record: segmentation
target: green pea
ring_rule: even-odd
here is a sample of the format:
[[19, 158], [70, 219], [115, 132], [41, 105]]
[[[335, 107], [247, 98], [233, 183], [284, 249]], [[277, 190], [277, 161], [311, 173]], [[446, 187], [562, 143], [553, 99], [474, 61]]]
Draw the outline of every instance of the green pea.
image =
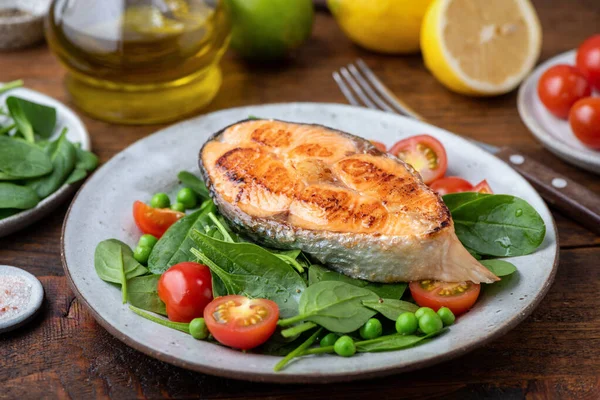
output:
[[323, 337], [320, 342], [320, 346], [323, 347], [333, 346], [339, 337], [337, 334], [333, 333], [329, 333]]
[[444, 326], [448, 326], [452, 325], [455, 321], [456, 317], [450, 309], [446, 307], [441, 307], [437, 312], [442, 321]]
[[148, 247], [152, 249], [154, 247], [158, 240], [156, 237], [150, 234], [145, 234], [140, 237], [140, 238], [138, 242], [138, 246], [143, 246]]
[[198, 340], [203, 340], [207, 338], [209, 334], [209, 332], [205, 322], [204, 318], [194, 318], [189, 324], [189, 331], [192, 337]]
[[360, 328], [359, 333], [362, 338], [366, 340], [374, 339], [382, 335], [383, 329], [381, 322], [375, 318], [371, 318]]
[[395, 327], [397, 332], [401, 334], [407, 335], [414, 334], [418, 327], [418, 320], [415, 313], [409, 312], [405, 312], [400, 314], [396, 321]]
[[435, 311], [432, 309], [428, 307], [421, 307], [415, 312], [415, 316], [419, 319], [426, 313], [431, 313], [435, 314]]
[[170, 200], [167, 194], [165, 193], [156, 193], [152, 198], [150, 202], [151, 207], [156, 208], [168, 208], [170, 205]]
[[435, 333], [439, 331], [443, 328], [443, 323], [440, 317], [436, 313], [432, 313], [426, 312], [418, 319], [419, 327], [422, 332], [426, 334], [430, 334]]
[[178, 192], [177, 197], [177, 202], [182, 203], [185, 207], [186, 209], [190, 209], [195, 207], [197, 204], [197, 197], [195, 193], [189, 188], [185, 187], [187, 188], [183, 188]]
[[185, 205], [179, 202], [176, 202], [171, 205], [171, 209], [175, 211], [181, 212], [185, 212], [186, 208]]
[[334, 350], [337, 355], [344, 357], [350, 357], [356, 353], [356, 347], [352, 338], [346, 335], [345, 335], [336, 340], [334, 346]]
[[148, 261], [149, 256], [151, 252], [151, 248], [147, 246], [140, 246], [138, 245], [135, 249], [134, 253], [133, 255], [135, 260], [142, 264], [146, 264]]

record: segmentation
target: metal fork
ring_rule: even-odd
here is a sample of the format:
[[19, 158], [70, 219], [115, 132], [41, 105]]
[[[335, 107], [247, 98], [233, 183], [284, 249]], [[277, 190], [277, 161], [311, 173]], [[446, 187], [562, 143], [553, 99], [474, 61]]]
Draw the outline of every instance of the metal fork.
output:
[[[547, 202], [600, 235], [600, 197], [588, 189], [568, 178], [559, 174], [546, 166], [522, 154], [517, 150], [506, 147], [501, 148], [470, 139], [468, 140], [507, 163], [533, 185]], [[356, 106], [395, 113], [424, 121], [424, 118], [393, 94], [360, 58], [333, 73], [333, 78], [350, 104]]]
[[[363, 107], [395, 113], [423, 121], [426, 119], [415, 111], [404, 102], [393, 94], [381, 81], [362, 59], [357, 59], [355, 63], [351, 63], [337, 71], [332, 72], [333, 78], [350, 104], [356, 106]], [[493, 154], [497, 153], [500, 149], [497, 147], [471, 139], [467, 139], [485, 150]]]

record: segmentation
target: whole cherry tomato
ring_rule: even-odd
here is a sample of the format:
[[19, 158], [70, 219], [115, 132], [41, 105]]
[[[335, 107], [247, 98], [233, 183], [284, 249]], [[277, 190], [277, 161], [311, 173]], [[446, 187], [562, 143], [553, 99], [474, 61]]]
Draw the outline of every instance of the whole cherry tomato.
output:
[[600, 34], [597, 34], [592, 36], [583, 42], [578, 49], [576, 60], [576, 66], [588, 80], [591, 86], [600, 91]]
[[160, 278], [158, 284], [158, 294], [161, 300], [165, 303], [168, 318], [172, 321], [181, 322], [189, 322], [195, 318], [202, 317], [206, 306], [213, 300], [212, 287], [212, 279], [210, 270], [207, 266], [194, 262], [182, 262], [169, 268]]
[[579, 100], [572, 108], [569, 115], [569, 121], [574, 134], [582, 143], [591, 148], [600, 150], [600, 97], [589, 97]]
[[591, 87], [585, 76], [576, 68], [570, 65], [560, 64], [552, 67], [545, 71], [539, 80], [537, 89], [539, 98], [544, 105], [551, 113], [560, 118], [567, 119], [570, 109], [577, 100], [591, 95]]

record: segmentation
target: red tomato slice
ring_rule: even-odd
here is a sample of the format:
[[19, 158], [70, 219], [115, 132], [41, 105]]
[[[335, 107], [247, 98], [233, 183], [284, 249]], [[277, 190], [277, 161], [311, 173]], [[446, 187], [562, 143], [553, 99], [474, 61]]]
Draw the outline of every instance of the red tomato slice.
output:
[[430, 186], [431, 189], [435, 191], [441, 196], [451, 193], [474, 191], [474, 187], [467, 181], [459, 177], [451, 176], [439, 179], [433, 182]]
[[470, 282], [449, 283], [432, 280], [417, 281], [410, 282], [409, 287], [413, 298], [418, 305], [422, 307], [429, 307], [436, 311], [443, 306], [447, 307], [456, 315], [462, 314], [471, 308], [475, 303], [479, 295], [481, 285]]
[[411, 165], [414, 169], [418, 171], [426, 184], [428, 184], [443, 176], [446, 172], [447, 168], [447, 157], [446, 152], [443, 146], [438, 140], [431, 136], [424, 134], [410, 137], [402, 140], [393, 145], [389, 152]]
[[585, 145], [593, 149], [600, 150], [600, 97], [591, 97], [582, 99], [575, 103], [571, 109], [569, 116], [570, 125], [576, 137]]
[[135, 201], [133, 207], [134, 220], [139, 229], [145, 234], [150, 234], [158, 238], [160, 238], [169, 227], [179, 219], [186, 215], [180, 212], [174, 211], [170, 209], [163, 209], [153, 208], [140, 201]]
[[195, 318], [202, 317], [205, 307], [213, 300], [212, 287], [212, 278], [210, 270], [207, 266], [194, 262], [181, 262], [169, 268], [160, 278], [158, 284], [158, 293], [159, 297], [166, 305], [166, 309], [169, 320], [179, 322], [189, 322]]
[[487, 180], [484, 179], [476, 185], [474, 186], [473, 191], [486, 194], [493, 194], [493, 192], [487, 181]]
[[578, 49], [576, 60], [576, 67], [580, 70], [590, 83], [596, 90], [600, 90], [600, 33], [592, 36], [583, 42]]
[[382, 143], [377, 141], [371, 140], [371, 144], [373, 144], [376, 148], [385, 153], [387, 150], [386, 145]]
[[210, 333], [222, 344], [235, 348], [245, 350], [254, 348], [264, 343], [271, 337], [275, 330], [279, 316], [279, 308], [275, 302], [265, 299], [252, 299], [239, 295], [229, 295], [215, 298], [204, 310], [204, 318]]
[[545, 71], [539, 80], [537, 89], [540, 100], [549, 111], [559, 118], [566, 119], [573, 104], [580, 99], [591, 95], [591, 87], [588, 81], [581, 71], [570, 65], [560, 64], [552, 67]]

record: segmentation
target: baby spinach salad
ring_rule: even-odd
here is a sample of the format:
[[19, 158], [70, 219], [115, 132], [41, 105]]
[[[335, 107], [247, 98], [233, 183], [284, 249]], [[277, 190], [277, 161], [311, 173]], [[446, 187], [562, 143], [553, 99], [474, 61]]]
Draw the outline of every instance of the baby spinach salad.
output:
[[[40, 201], [53, 193], [66, 183], [71, 184], [83, 179], [98, 166], [98, 159], [94, 154], [81, 148], [79, 143], [72, 143], [66, 138], [67, 128], [62, 128], [57, 139], [51, 139], [57, 127], [57, 114], [55, 108], [40, 104], [15, 96], [7, 96], [4, 109], [0, 109], [0, 219], [6, 218], [19, 212], [35, 207]], [[23, 85], [23, 81], [15, 81], [0, 87], [0, 94]]]
[[[154, 322], [188, 334], [199, 340], [205, 340], [242, 350], [284, 357], [273, 367], [277, 372], [296, 358], [324, 353], [347, 357], [366, 352], [396, 351], [424, 343], [447, 331], [457, 317], [472, 306], [480, 292], [480, 285], [469, 282], [447, 283], [428, 280], [408, 283], [376, 283], [348, 277], [317, 263], [299, 250], [279, 250], [257, 245], [232, 230], [213, 202], [204, 183], [194, 174], [183, 170], [177, 175], [182, 186], [172, 203], [168, 193], [156, 193], [148, 205], [137, 201], [134, 206], [134, 220], [143, 233], [134, 249], [116, 239], [107, 239], [98, 244], [95, 254], [95, 269], [101, 279], [122, 289], [122, 303], [128, 303], [131, 311]], [[457, 235], [463, 244], [482, 264], [500, 278], [515, 273], [517, 268], [508, 261], [495, 258], [530, 254], [539, 247], [545, 237], [545, 225], [539, 214], [525, 201], [514, 196], [464, 192], [449, 194], [443, 197], [453, 217]], [[51, 162], [40, 156], [36, 163], [28, 163], [20, 173], [37, 174], [50, 169]], [[66, 156], [61, 155], [61, 176], [65, 177]], [[20, 193], [20, 200], [29, 205], [35, 201]], [[28, 147], [27, 140], [10, 139]], [[436, 289], [437, 298], [427, 297]], [[60, 147], [60, 138], [54, 148]]]

